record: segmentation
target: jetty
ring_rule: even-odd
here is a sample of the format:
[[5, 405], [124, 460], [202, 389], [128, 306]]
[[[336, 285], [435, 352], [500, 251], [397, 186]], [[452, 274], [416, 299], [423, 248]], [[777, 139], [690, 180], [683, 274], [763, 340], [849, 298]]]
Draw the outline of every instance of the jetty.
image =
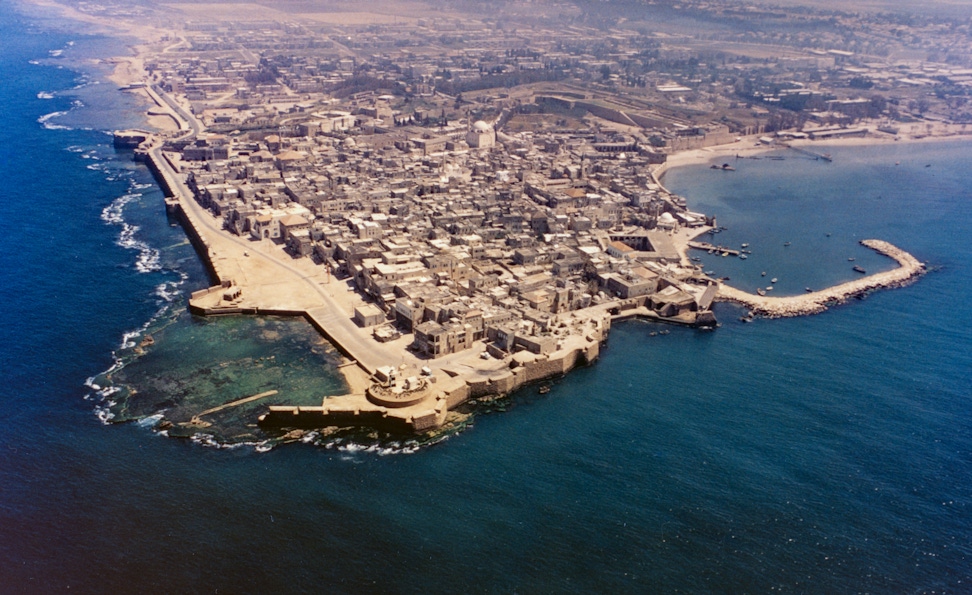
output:
[[707, 242], [691, 241], [687, 245], [691, 248], [724, 255], [727, 254], [733, 256], [739, 256], [741, 252], [738, 250], [719, 245], [714, 245]]
[[785, 143], [781, 143], [782, 146], [796, 152], [816, 159], [832, 162], [832, 158], [829, 154], [816, 152], [805, 148], [795, 146]]
[[717, 300], [736, 303], [749, 308], [753, 315], [768, 318], [792, 317], [819, 313], [825, 311], [828, 307], [846, 302], [850, 298], [862, 296], [874, 290], [904, 286], [912, 282], [926, 272], [926, 267], [912, 255], [888, 242], [880, 240], [870, 239], [859, 242], [863, 245], [898, 262], [899, 266], [892, 270], [874, 274], [824, 289], [794, 296], [772, 297], [751, 294], [725, 284], [720, 285]]

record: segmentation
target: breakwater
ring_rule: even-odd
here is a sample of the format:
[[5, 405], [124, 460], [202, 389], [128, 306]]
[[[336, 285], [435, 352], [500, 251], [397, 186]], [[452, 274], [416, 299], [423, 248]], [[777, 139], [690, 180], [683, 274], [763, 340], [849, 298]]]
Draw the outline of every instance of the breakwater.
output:
[[926, 271], [925, 265], [907, 252], [886, 241], [871, 239], [860, 241], [861, 244], [898, 262], [899, 266], [893, 270], [875, 274], [820, 290], [797, 296], [775, 297], [755, 295], [724, 284], [720, 285], [717, 300], [740, 304], [750, 309], [753, 315], [768, 318], [778, 318], [799, 316], [820, 313], [851, 298], [860, 296], [874, 290], [904, 286], [912, 282]]

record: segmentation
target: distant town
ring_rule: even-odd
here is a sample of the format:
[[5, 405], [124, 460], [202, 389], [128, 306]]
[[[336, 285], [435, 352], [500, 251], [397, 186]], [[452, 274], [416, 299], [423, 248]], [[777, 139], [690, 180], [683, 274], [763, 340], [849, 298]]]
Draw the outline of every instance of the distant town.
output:
[[[888, 141], [963, 134], [972, 117], [967, 100], [972, 80], [969, 20], [696, 2], [660, 7], [635, 3], [599, 4], [537, 2], [499, 5], [494, 14], [445, 12], [446, 16], [369, 13], [287, 14], [287, 5], [249, 9], [245, 19], [206, 11], [207, 4], [176, 4], [182, 21], [156, 30], [129, 67], [124, 86], [155, 101], [149, 120], [159, 131], [119, 131], [115, 143], [134, 147], [151, 163], [219, 285], [193, 295], [190, 305], [197, 314], [300, 312], [368, 376], [354, 396], [324, 399], [322, 408], [271, 406], [262, 422], [283, 427], [362, 424], [420, 431], [446, 424], [449, 410], [472, 398], [501, 394], [595, 359], [612, 321], [631, 316], [707, 328], [717, 326], [711, 304], [721, 297], [772, 316], [771, 299], [727, 291], [689, 253], [693, 248], [745, 259], [746, 249], [719, 245], [715, 215], [693, 212], [658, 180], [672, 155], [730, 145], [734, 151], [793, 147], [812, 157], [828, 158], [815, 141], [862, 137]], [[904, 282], [922, 271], [922, 264], [891, 245], [872, 246], [900, 262], [904, 273], [833, 293], [829, 298]], [[316, 284], [314, 299], [266, 299], [275, 276], [292, 274]], [[81, 13], [112, 17], [112, 7], [79, 3]], [[638, 7], [659, 12], [658, 26], [634, 18]], [[781, 315], [819, 311], [807, 298]], [[137, 13], [113, 16], [151, 21], [159, 15]], [[266, 282], [254, 271], [271, 266]]]

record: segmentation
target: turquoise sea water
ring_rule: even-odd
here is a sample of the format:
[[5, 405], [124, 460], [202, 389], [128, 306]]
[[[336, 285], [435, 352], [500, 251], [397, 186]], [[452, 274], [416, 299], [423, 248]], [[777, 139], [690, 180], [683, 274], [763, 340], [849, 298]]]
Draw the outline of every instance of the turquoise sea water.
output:
[[[246, 446], [224, 450], [159, 436], [142, 423], [103, 425], [99, 396], [85, 381], [112, 366], [144, 325], [164, 326], [142, 365], [160, 395], [183, 379], [167, 368], [213, 377], [221, 339], [237, 336], [253, 343], [227, 355], [232, 383], [245, 375], [277, 331], [285, 344], [301, 332], [251, 320], [227, 321], [226, 329], [183, 315], [186, 293], [208, 283], [180, 228], [170, 226], [148, 172], [111, 148], [105, 130], [137, 124], [139, 104], [100, 80], [104, 73], [88, 59], [124, 52], [120, 41], [75, 33], [55, 22], [21, 18], [0, 3], [0, 102], [7, 118], [0, 132], [0, 363], [6, 388], [0, 400], [0, 592], [315, 592], [360, 593], [551, 592], [964, 593], [972, 579], [972, 421], [968, 410], [972, 383], [972, 273], [972, 178], [969, 143], [834, 150], [831, 164], [796, 159], [739, 161], [733, 173], [697, 168], [671, 171], [664, 183], [728, 227], [718, 240], [752, 245], [749, 261], [704, 256], [705, 266], [747, 288], [760, 284], [762, 269], [779, 278], [775, 292], [794, 293], [853, 277], [848, 256], [871, 271], [891, 264], [856, 245], [864, 237], [886, 238], [935, 268], [912, 287], [884, 292], [813, 317], [741, 324], [735, 306], [717, 308], [723, 327], [708, 333], [679, 328], [651, 337], [652, 324], [631, 323], [615, 326], [601, 360], [558, 381], [547, 396], [528, 390], [515, 394], [505, 412], [477, 417], [473, 427], [433, 447], [384, 456], [353, 441], [329, 442], [329, 449], [296, 443], [263, 453]], [[299, 346], [280, 345], [288, 362], [311, 356]], [[313, 365], [332, 375], [323, 350]], [[307, 375], [273, 371], [297, 384]]]

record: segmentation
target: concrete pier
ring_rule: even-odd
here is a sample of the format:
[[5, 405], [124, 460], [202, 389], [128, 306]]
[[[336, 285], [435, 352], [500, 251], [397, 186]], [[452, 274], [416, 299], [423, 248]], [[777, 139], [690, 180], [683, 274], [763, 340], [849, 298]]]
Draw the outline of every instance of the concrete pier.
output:
[[899, 263], [899, 267], [893, 270], [871, 275], [822, 290], [795, 296], [779, 297], [760, 296], [745, 292], [724, 284], [720, 286], [717, 300], [736, 303], [749, 308], [754, 315], [769, 318], [791, 317], [818, 313], [826, 310], [830, 306], [846, 302], [850, 298], [878, 289], [905, 286], [926, 272], [925, 265], [905, 251], [885, 241], [871, 239], [860, 241], [861, 244], [895, 260]]

